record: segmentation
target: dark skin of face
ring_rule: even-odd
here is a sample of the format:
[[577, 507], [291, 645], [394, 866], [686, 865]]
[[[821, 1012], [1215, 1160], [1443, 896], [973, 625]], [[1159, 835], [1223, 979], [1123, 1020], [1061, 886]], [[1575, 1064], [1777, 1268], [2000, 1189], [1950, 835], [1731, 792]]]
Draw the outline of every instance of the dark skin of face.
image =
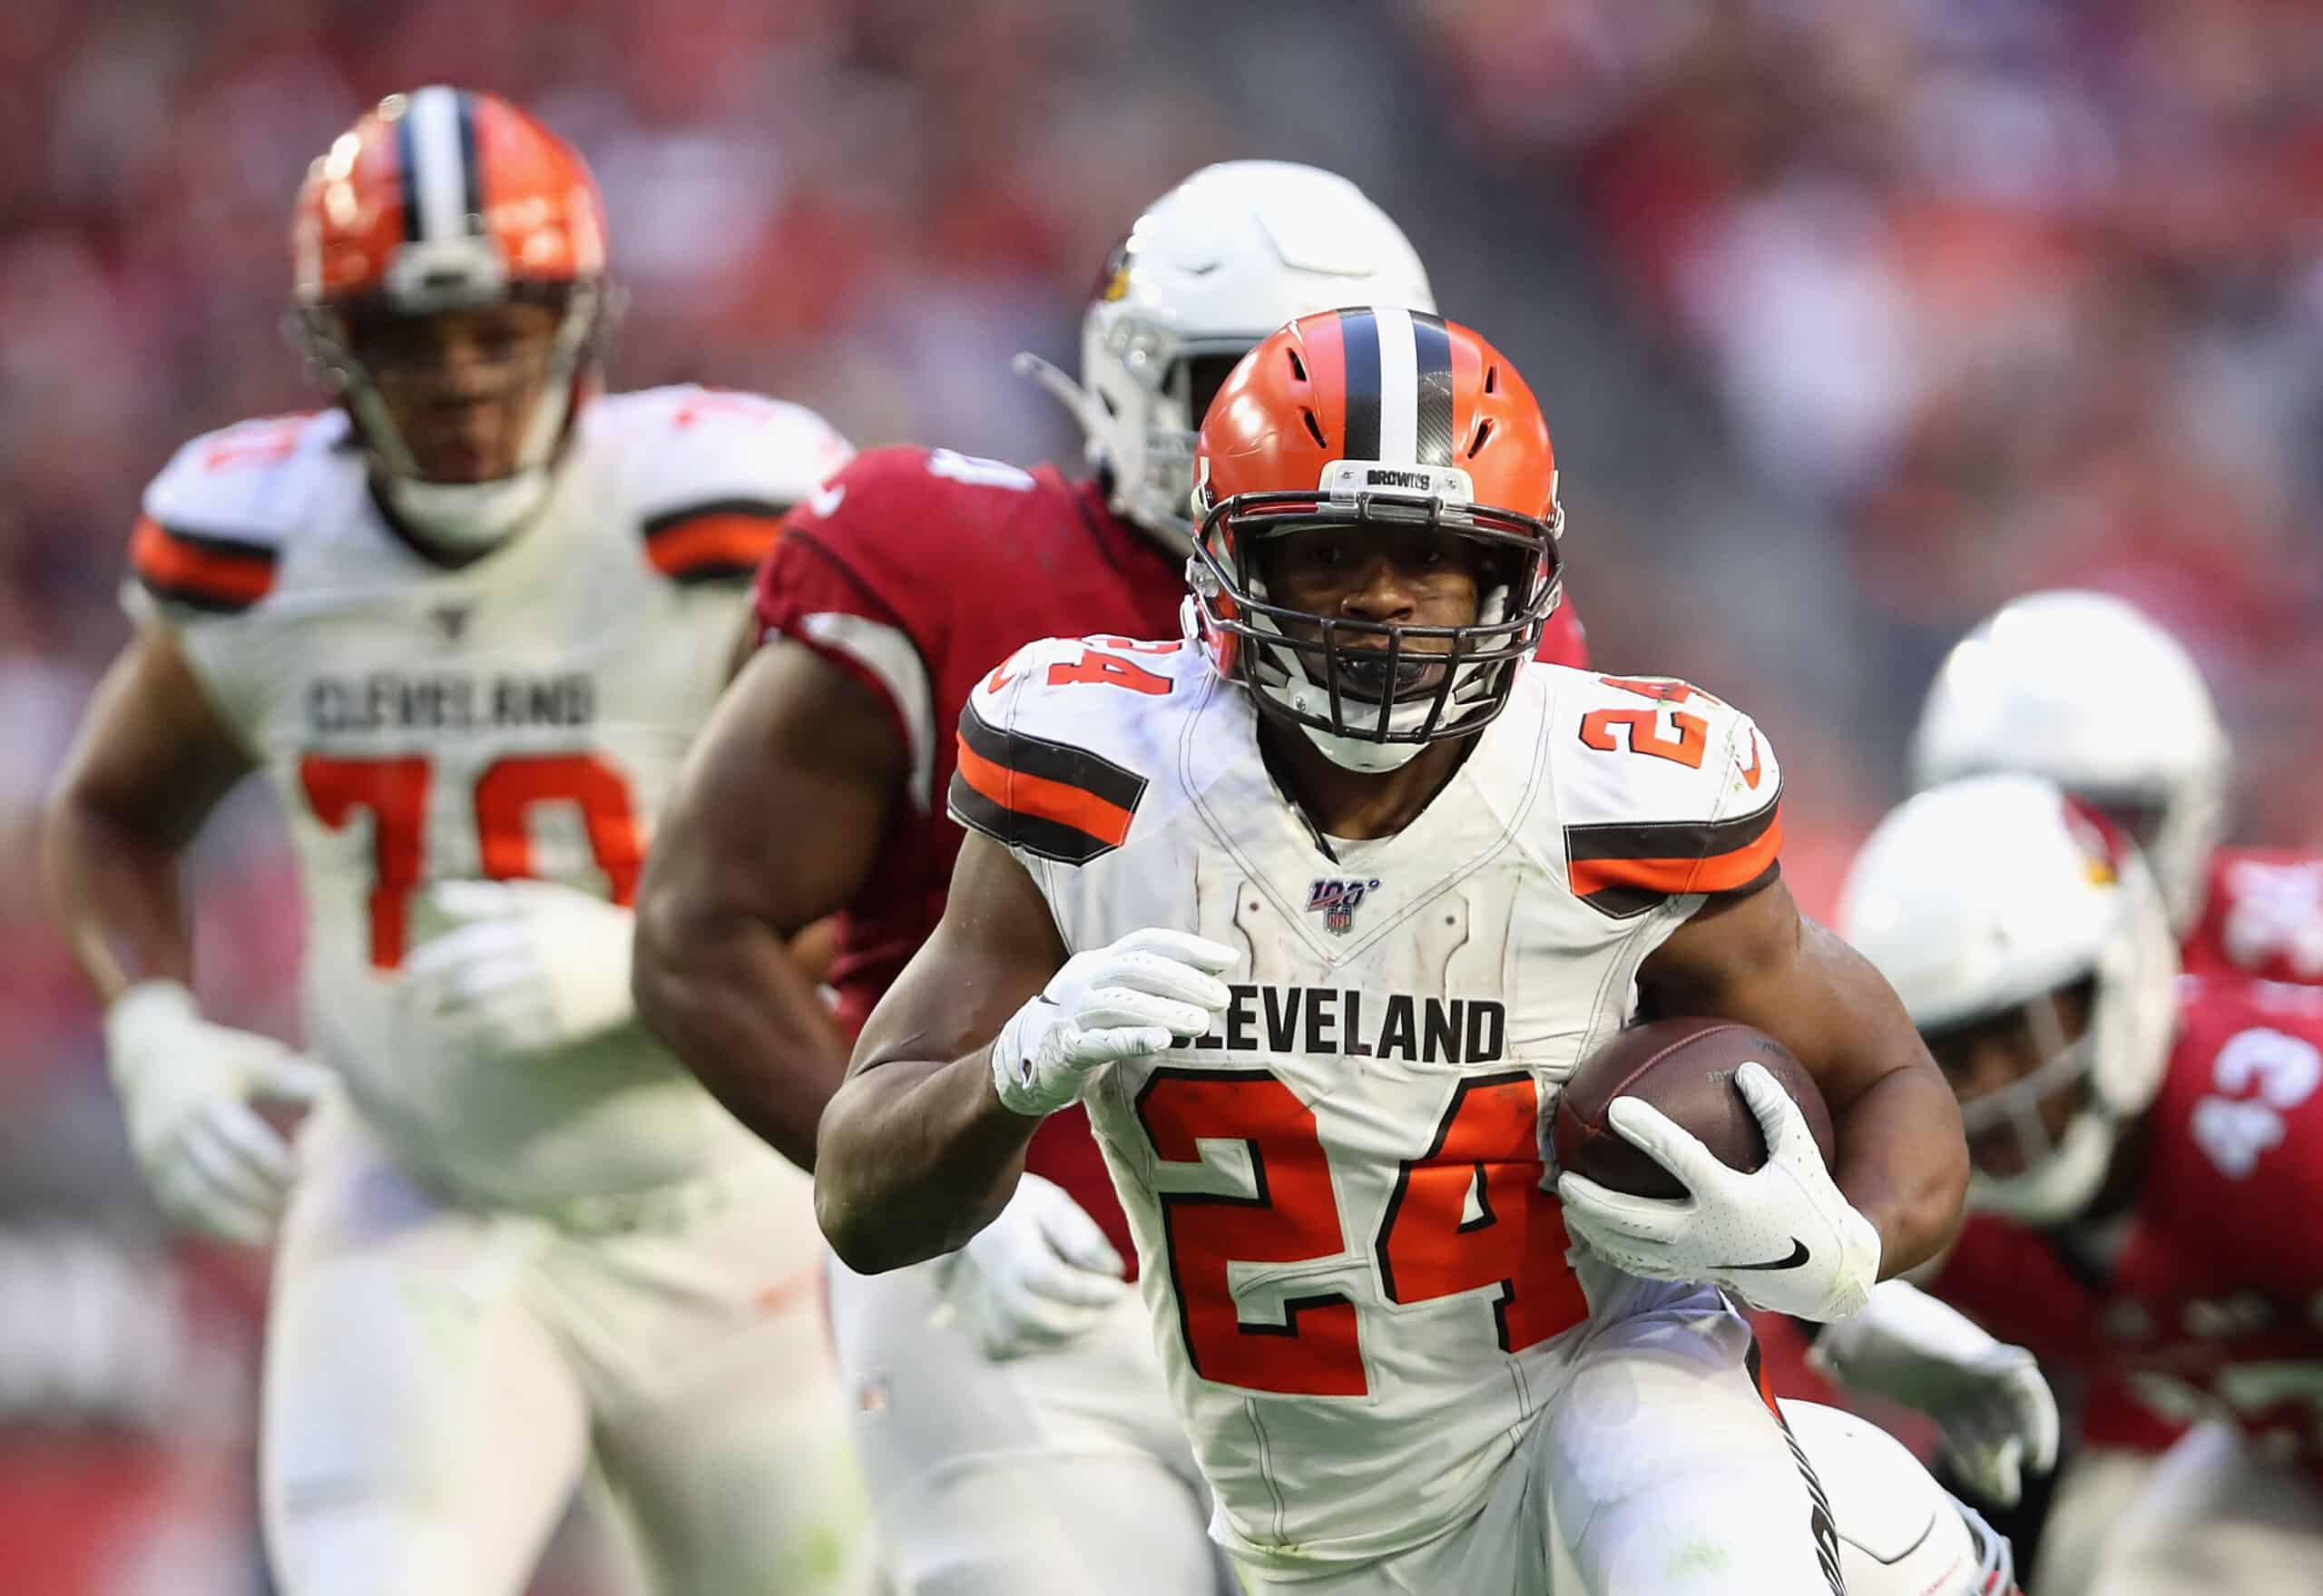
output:
[[[1255, 563], [1271, 601], [1288, 608], [1336, 619], [1411, 626], [1459, 626], [1475, 623], [1485, 581], [1485, 550], [1470, 540], [1416, 529], [1346, 526], [1307, 529], [1269, 537], [1258, 550]], [[1473, 739], [1446, 739], [1426, 745], [1403, 768], [1377, 774], [1351, 771], [1331, 760], [1299, 729], [1261, 717], [1259, 738], [1270, 768], [1322, 832], [1357, 839], [1390, 836], [1416, 817], [1456, 772]], [[1338, 684], [1349, 721], [1357, 720], [1389, 688], [1383, 672], [1342, 670]], [[1398, 697], [1423, 696], [1437, 689], [1445, 667], [1406, 665], [1394, 686]], [[1407, 640], [1404, 654], [1449, 652], [1449, 639]], [[1385, 654], [1385, 638], [1341, 639], [1341, 647]], [[1288, 636], [1318, 638], [1319, 628], [1286, 623]], [[1319, 661], [1309, 656], [1309, 673], [1319, 674]]]
[[[2025, 1078], [2047, 1060], [2043, 1036], [2031, 1024], [2028, 1011], [2021, 1006], [2004, 1013], [1924, 1038], [1961, 1103], [1968, 1104]], [[2060, 1229], [2105, 1219], [2132, 1207], [2142, 1189], [2152, 1133], [2152, 1116], [2144, 1114], [2124, 1127], [2102, 1185], [2088, 1205]], [[2024, 1172], [2026, 1153], [2011, 1127], [2004, 1122], [1973, 1135], [1969, 1142], [1972, 1164], [1987, 1178], [2006, 1179]], [[2089, 1102], [2088, 1083], [2078, 1081], [2046, 1095], [2038, 1105], [2043, 1128], [2053, 1146], [2063, 1137], [2075, 1112]], [[2093, 987], [2085, 981], [2053, 992], [2056, 1016], [2065, 1044], [2080, 1040], [2089, 1023]]]
[[494, 481], [515, 474], [525, 429], [544, 397], [553, 363], [559, 313], [543, 303], [515, 302], [423, 316], [351, 318], [348, 333], [354, 352], [368, 372], [422, 477], [433, 483], [464, 484]]
[[[1985, 1019], [1926, 1036], [1928, 1048], [1964, 1106], [2025, 1080], [2049, 1060], [2043, 1034], [2034, 1026], [2031, 1008], [2021, 1004]], [[2008, 1179], [2024, 1172], [2027, 1153], [2010, 1125], [2003, 1122], [1973, 1134], [1969, 1142], [1972, 1161], [1987, 1178]], [[2077, 983], [2051, 994], [2063, 1043], [2077, 1042], [2088, 1025], [2092, 990], [2088, 983]], [[2075, 1082], [2043, 1097], [2038, 1109], [2043, 1127], [2053, 1145], [2060, 1141], [2086, 1096], [2086, 1083]]]

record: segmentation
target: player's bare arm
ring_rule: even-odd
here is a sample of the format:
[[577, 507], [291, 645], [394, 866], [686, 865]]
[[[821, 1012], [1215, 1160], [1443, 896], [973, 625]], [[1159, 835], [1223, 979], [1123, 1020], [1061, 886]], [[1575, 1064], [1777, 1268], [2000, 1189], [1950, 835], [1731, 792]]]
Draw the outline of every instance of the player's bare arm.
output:
[[953, 1249], [990, 1221], [1013, 1191], [1039, 1117], [1015, 1111], [1001, 1102], [989, 1062], [994, 1039], [1023, 1004], [1038, 995], [1067, 959], [1050, 911], [1026, 869], [998, 843], [972, 831], [961, 847], [945, 913], [936, 930], [876, 1008], [859, 1037], [846, 1081], [823, 1112], [815, 1170], [817, 1213], [824, 1232], [843, 1260], [860, 1272], [879, 1272]]
[[225, 793], [252, 768], [252, 757], [211, 704], [168, 630], [150, 623], [141, 628], [104, 676], [49, 801], [43, 837], [44, 867], [76, 956], [104, 1002], [147, 979], [190, 981], [192, 954], [180, 891], [179, 857]]
[[1712, 898], [1645, 961], [1639, 978], [1661, 1013], [1715, 1015], [1755, 1025], [1780, 1037], [1812, 1073], [1830, 1107], [1838, 1150], [1833, 1176], [1841, 1191], [1879, 1234], [1881, 1277], [1901, 1273], [1932, 1256], [1951, 1239], [1959, 1222], [1968, 1176], [1966, 1148], [1953, 1093], [1892, 991], [1873, 967], [1841, 939], [1803, 915], [1780, 880], [1753, 893]]
[[793, 937], [853, 899], [869, 876], [907, 774], [907, 756], [886, 708], [866, 686], [803, 645], [778, 640], [750, 656], [713, 714], [681, 773], [640, 883], [632, 985], [640, 1016], [740, 1121], [803, 1168], [814, 1167], [817, 1123], [845, 1068], [846, 1049], [809, 973], [789, 951]]
[[109, 1072], [123, 1101], [132, 1149], [163, 1210], [182, 1224], [248, 1244], [267, 1239], [286, 1199], [294, 1160], [287, 1141], [250, 1106], [257, 1097], [303, 1105], [322, 1087], [325, 1072], [271, 1038], [214, 1024], [201, 1016], [190, 989], [193, 956], [181, 890], [179, 858], [214, 807], [253, 764], [248, 749], [214, 708], [166, 628], [146, 623], [104, 676], [50, 801], [43, 838], [44, 867], [74, 953], [104, 1002]]

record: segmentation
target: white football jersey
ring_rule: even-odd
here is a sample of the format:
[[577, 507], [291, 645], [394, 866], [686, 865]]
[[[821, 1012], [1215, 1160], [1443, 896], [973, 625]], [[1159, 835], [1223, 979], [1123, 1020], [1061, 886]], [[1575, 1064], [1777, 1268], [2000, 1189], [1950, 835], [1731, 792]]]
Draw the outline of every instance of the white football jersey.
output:
[[1287, 1571], [1389, 1554], [1431, 1539], [1476, 1510], [1530, 1422], [1553, 1398], [1590, 1310], [1624, 1313], [1661, 1298], [1586, 1259], [1588, 1291], [1572, 1264], [1548, 1160], [1554, 1096], [1576, 1062], [1632, 1017], [1639, 964], [1712, 893], [1756, 886], [1777, 867], [1779, 778], [1773, 753], [1745, 715], [1681, 682], [1618, 680], [1553, 665], [1531, 664], [1448, 787], [1396, 837], [1329, 847], [1278, 791], [1260, 759], [1249, 694], [1214, 674], [1193, 645], [1102, 639], [1031, 644], [986, 679], [964, 712], [952, 812], [1007, 845], [1042, 888], [1069, 950], [1089, 950], [1149, 925], [1188, 930], [1244, 950], [1229, 1011], [1209, 1036], [1094, 1076], [1085, 1100], [1139, 1244], [1142, 1283], [1179, 1409], [1218, 1499], [1217, 1533], [1240, 1558]]
[[149, 487], [132, 548], [130, 608], [171, 628], [217, 707], [253, 749], [288, 816], [309, 920], [304, 985], [309, 1042], [406, 1167], [465, 1199], [546, 1207], [660, 1187], [756, 1145], [636, 1023], [557, 1055], [517, 1059], [456, 1057], [402, 1016], [396, 997], [398, 963], [431, 935], [419, 889], [440, 879], [524, 877], [564, 883], [626, 903], [681, 759], [726, 681], [749, 616], [745, 588], [785, 509], [849, 456], [847, 443], [810, 411], [748, 395], [676, 387], [602, 397], [584, 408], [542, 516], [503, 546], [456, 572], [427, 563], [387, 527], [368, 487], [365, 455], [340, 411], [248, 423], [189, 443]]

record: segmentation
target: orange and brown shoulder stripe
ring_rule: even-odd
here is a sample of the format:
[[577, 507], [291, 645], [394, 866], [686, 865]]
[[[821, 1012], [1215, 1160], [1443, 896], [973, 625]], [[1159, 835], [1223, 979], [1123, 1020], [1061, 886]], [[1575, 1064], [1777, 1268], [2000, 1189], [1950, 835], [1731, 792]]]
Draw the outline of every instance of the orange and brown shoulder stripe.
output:
[[642, 532], [648, 558], [657, 570], [681, 584], [748, 579], [777, 543], [789, 505], [760, 498], [730, 497], [691, 504], [653, 515], [643, 522]]
[[1012, 847], [1061, 862], [1082, 866], [1123, 845], [1148, 779], [1085, 749], [993, 726], [970, 703], [965, 707], [959, 725], [956, 768], [947, 792], [947, 808], [955, 819]]
[[1761, 807], [1743, 815], [1719, 821], [1592, 824], [1564, 827], [1569, 886], [1576, 897], [1611, 916], [1622, 919], [1642, 913], [1668, 896], [1750, 891], [1771, 883], [1779, 873], [1779, 857], [1783, 839], [1779, 788]]
[[148, 514], [139, 519], [131, 542], [130, 563], [136, 579], [155, 599], [210, 613], [235, 613], [250, 608], [270, 592], [276, 579], [279, 550], [272, 545], [166, 526]]

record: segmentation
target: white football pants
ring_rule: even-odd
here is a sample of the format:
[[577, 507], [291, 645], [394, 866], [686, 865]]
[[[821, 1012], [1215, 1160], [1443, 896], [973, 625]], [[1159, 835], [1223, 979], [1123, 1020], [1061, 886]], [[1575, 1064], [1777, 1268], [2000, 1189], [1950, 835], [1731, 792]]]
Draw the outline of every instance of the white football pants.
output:
[[1821, 1492], [1754, 1379], [1749, 1325], [1708, 1289], [1650, 1309], [1595, 1324], [1573, 1356], [1568, 1376], [1507, 1462], [1481, 1513], [1463, 1527], [1414, 1550], [1317, 1579], [1289, 1579], [1246, 1567], [1242, 1581], [1252, 1596], [1839, 1596], [1838, 1545]]
[[831, 1262], [830, 1309], [861, 1462], [886, 1550], [912, 1596], [1218, 1596], [1236, 1591], [1227, 1562], [1207, 1537], [1208, 1496], [1168, 1400], [1143, 1303], [1132, 1292], [1086, 1336], [1061, 1348], [995, 1364], [940, 1313], [931, 1262], [869, 1278]]
[[327, 1099], [300, 1133], [301, 1171], [276, 1263], [266, 1351], [260, 1473], [265, 1539], [284, 1596], [514, 1596], [593, 1456], [649, 1586], [659, 1596], [849, 1596], [876, 1588], [875, 1557], [818, 1298], [825, 1248], [811, 1212], [809, 1180], [771, 1153], [671, 1194], [667, 1206], [620, 1227], [584, 1234], [531, 1215], [449, 1207], [406, 1178], [342, 1102]]

